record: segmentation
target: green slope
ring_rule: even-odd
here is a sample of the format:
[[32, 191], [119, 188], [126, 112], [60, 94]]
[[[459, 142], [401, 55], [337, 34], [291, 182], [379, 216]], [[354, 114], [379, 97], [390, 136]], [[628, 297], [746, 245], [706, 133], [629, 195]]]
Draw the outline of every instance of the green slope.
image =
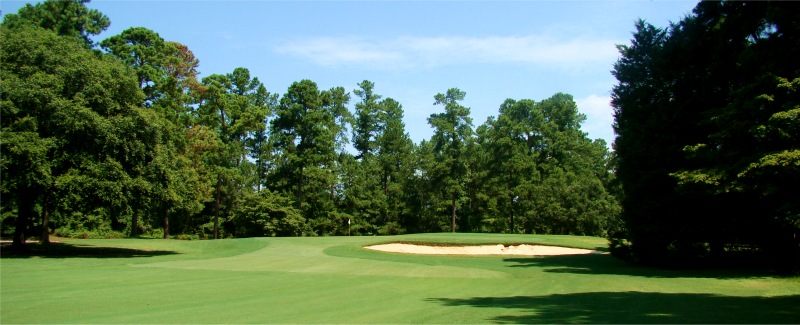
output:
[[606, 254], [524, 258], [497, 256], [422, 256], [376, 252], [361, 247], [374, 243], [403, 242], [475, 244], [494, 243], [534, 243], [583, 248], [604, 249], [606, 240], [592, 237], [465, 234], [427, 234], [386, 237], [254, 238], [205, 241], [149, 240], [65, 240], [43, 255], [25, 258], [4, 256], [0, 263], [0, 323], [453, 323], [796, 323], [800, 318], [800, 281], [796, 278], [778, 278], [766, 273], [712, 270], [698, 271], [657, 270], [629, 265]]

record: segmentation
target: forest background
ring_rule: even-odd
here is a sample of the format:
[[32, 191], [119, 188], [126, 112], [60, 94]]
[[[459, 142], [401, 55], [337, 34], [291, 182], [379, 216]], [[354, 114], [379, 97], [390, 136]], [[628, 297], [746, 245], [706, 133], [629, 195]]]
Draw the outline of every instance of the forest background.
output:
[[339, 87], [320, 89], [311, 79], [294, 82], [284, 94], [270, 93], [245, 67], [197, 79], [198, 58], [183, 44], [162, 39], [156, 32], [143, 27], [131, 28], [95, 44], [90, 36], [101, 33], [109, 24], [109, 18], [79, 1], [50, 1], [23, 7], [18, 14], [6, 15], [3, 22], [4, 120], [4, 172], [3, 232], [9, 234], [13, 229], [64, 236], [182, 236], [208, 238], [239, 236], [378, 234], [445, 231], [523, 232], [604, 235], [617, 225], [618, 203], [608, 189], [611, 175], [607, 143], [589, 140], [580, 128], [585, 118], [570, 95], [559, 94], [542, 101], [509, 99], [502, 104], [498, 115], [475, 127], [468, 108], [460, 104], [467, 94], [454, 87], [431, 98], [442, 111], [427, 118], [435, 135], [416, 144], [411, 141], [403, 123], [402, 103], [376, 93], [374, 83], [364, 80], [352, 94]]
[[697, 260], [756, 254], [797, 268], [800, 263], [798, 207], [798, 77], [797, 6], [779, 3], [701, 2], [689, 16], [663, 29], [639, 20], [630, 45], [617, 45], [621, 56], [611, 71], [619, 82], [613, 89], [615, 153], [603, 139], [591, 140], [580, 128], [585, 119], [572, 96], [559, 92], [544, 100], [506, 99], [497, 114], [476, 127], [464, 102], [467, 93], [455, 87], [431, 96], [439, 111], [427, 117], [433, 136], [414, 144], [407, 133], [402, 103], [378, 93], [374, 83], [364, 79], [352, 93], [343, 87], [322, 88], [308, 78], [292, 83], [284, 93], [270, 92], [246, 67], [198, 78], [199, 61], [188, 47], [144, 27], [134, 27], [96, 43], [93, 37], [109, 27], [109, 17], [84, 5], [89, 1], [45, 1], [4, 16], [2, 34], [2, 232], [14, 235], [14, 247], [24, 247], [25, 237], [37, 234], [47, 243], [49, 234], [85, 237], [143, 236], [194, 238], [267, 236], [366, 235], [445, 231], [565, 234], [608, 236], [617, 255], [645, 262]]

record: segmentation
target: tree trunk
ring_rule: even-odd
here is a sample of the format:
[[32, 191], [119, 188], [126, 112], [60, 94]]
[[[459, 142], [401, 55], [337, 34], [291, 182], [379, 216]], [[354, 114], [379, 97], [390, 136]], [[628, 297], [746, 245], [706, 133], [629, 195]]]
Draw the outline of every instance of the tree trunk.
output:
[[131, 225], [131, 229], [129, 235], [129, 237], [133, 238], [137, 238], [139, 236], [138, 231], [138, 226], [139, 212], [135, 212], [132, 216]]
[[456, 231], [456, 196], [455, 193], [452, 197], [452, 225], [451, 232], [455, 233]]
[[215, 207], [214, 227], [213, 232], [213, 237], [214, 239], [218, 239], [218, 224], [220, 204], [221, 186], [222, 179], [220, 175], [218, 175], [218, 179], [216, 188]]
[[45, 192], [44, 194], [42, 210], [42, 216], [41, 235], [40, 242], [43, 244], [50, 244], [49, 233], [49, 196], [50, 196], [49, 192]]
[[709, 244], [710, 246], [710, 253], [712, 258], [714, 259], [718, 259], [722, 258], [725, 252], [724, 249], [724, 243], [720, 240], [715, 238], [711, 240]]
[[169, 231], [169, 221], [168, 210], [166, 204], [163, 204], [162, 212], [164, 216], [164, 239], [169, 239], [170, 236]]
[[515, 232], [515, 225], [514, 212], [512, 208], [512, 211], [510, 219], [510, 233], [514, 234]]
[[30, 191], [23, 191], [19, 194], [18, 201], [18, 213], [15, 224], [15, 230], [12, 245], [12, 250], [18, 252], [22, 252], [27, 251], [25, 231], [26, 233], [28, 223], [34, 213], [34, 209], [35, 199]]
[[299, 178], [297, 184], [297, 203], [298, 207], [302, 212], [303, 191], [303, 178], [304, 180], [303, 173], [303, 167], [300, 168]]
[[790, 261], [791, 273], [795, 275], [800, 275], [800, 233], [796, 227], [792, 234], [793, 244], [794, 244], [792, 248], [793, 256], [790, 256]]

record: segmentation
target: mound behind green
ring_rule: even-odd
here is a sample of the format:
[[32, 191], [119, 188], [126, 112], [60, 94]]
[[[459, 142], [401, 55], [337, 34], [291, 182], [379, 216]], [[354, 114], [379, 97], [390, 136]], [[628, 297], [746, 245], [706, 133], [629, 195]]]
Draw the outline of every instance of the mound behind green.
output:
[[42, 256], [2, 258], [1, 270], [0, 323], [568, 323], [795, 323], [800, 321], [800, 279], [780, 278], [761, 273], [734, 271], [676, 271], [652, 269], [629, 265], [606, 254], [523, 258], [513, 257], [418, 256], [377, 252], [363, 249], [363, 245], [396, 241], [475, 244], [486, 243], [537, 243], [593, 249], [605, 247], [605, 239], [588, 237], [436, 234], [387, 237], [263, 238], [207, 241], [143, 240], [64, 240]]

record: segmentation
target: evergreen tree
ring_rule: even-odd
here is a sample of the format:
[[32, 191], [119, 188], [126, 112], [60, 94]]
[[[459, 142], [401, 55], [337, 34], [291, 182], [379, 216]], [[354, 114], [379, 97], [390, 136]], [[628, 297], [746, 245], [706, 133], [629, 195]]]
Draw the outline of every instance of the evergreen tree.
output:
[[370, 154], [374, 155], [378, 149], [376, 141], [377, 136], [382, 130], [381, 116], [382, 114], [379, 100], [381, 96], [373, 92], [374, 84], [366, 79], [358, 84], [359, 89], [354, 90], [354, 93], [361, 101], [355, 104], [355, 110], [353, 134], [353, 146], [358, 152], [357, 159], [361, 159]]
[[200, 179], [197, 171], [193, 169], [186, 156], [186, 132], [191, 120], [189, 114], [191, 102], [190, 92], [199, 90], [199, 84], [196, 79], [198, 61], [189, 49], [178, 43], [165, 41], [155, 32], [142, 27], [128, 29], [101, 42], [101, 47], [134, 69], [141, 89], [145, 95], [143, 106], [152, 108], [157, 116], [150, 121], [158, 128], [160, 136], [155, 147], [150, 149], [156, 153], [156, 158], [146, 169], [145, 173], [150, 182], [149, 193], [138, 193], [143, 199], [139, 201], [142, 206], [133, 216], [130, 235], [134, 237], [138, 235], [141, 210], [148, 209], [154, 215], [161, 215], [163, 222], [163, 231], [165, 239], [170, 236], [169, 214], [178, 214], [188, 218], [199, 212], [205, 199], [200, 193], [208, 192], [200, 189], [208, 185]]
[[109, 18], [97, 10], [87, 8], [85, 4], [89, 3], [89, 0], [48, 0], [34, 5], [27, 4], [15, 14], [9, 14], [4, 17], [3, 24], [12, 29], [18, 28], [22, 25], [34, 25], [52, 31], [61, 36], [76, 38], [81, 40], [86, 48], [91, 48], [95, 45], [90, 36], [97, 35], [106, 30], [110, 23]]
[[[500, 115], [496, 118], [490, 118], [479, 129], [479, 141], [481, 153], [471, 156], [480, 157], [484, 172], [478, 176], [481, 180], [482, 190], [487, 193], [480, 199], [487, 212], [482, 212], [488, 219], [483, 221], [498, 231], [533, 233], [579, 234], [604, 235], [616, 225], [614, 221], [619, 210], [616, 200], [608, 190], [605, 179], [610, 172], [607, 168], [607, 149], [604, 141], [590, 141], [580, 129], [580, 124], [585, 118], [579, 111], [571, 96], [559, 93], [541, 102], [526, 99], [517, 101], [509, 99], [500, 107]], [[498, 216], [507, 216], [507, 222], [502, 221]]]
[[270, 95], [258, 78], [252, 78], [246, 68], [237, 68], [232, 73], [224, 75], [214, 74], [202, 79], [203, 87], [200, 94], [201, 101], [197, 111], [199, 123], [215, 130], [221, 144], [217, 153], [210, 156], [216, 180], [214, 204], [213, 237], [218, 239], [220, 230], [220, 213], [224, 221], [241, 190], [255, 184], [247, 184], [245, 173], [252, 163], [247, 160], [248, 152], [247, 144], [255, 135], [263, 131], [263, 124], [270, 112]]
[[618, 177], [624, 191], [624, 215], [635, 257], [649, 261], [687, 261], [709, 256], [714, 260], [744, 251], [772, 253], [772, 259], [778, 263], [800, 265], [800, 249], [798, 243], [798, 204], [788, 193], [796, 193], [797, 166], [796, 97], [796, 80], [800, 74], [796, 58], [798, 51], [797, 7], [784, 2], [700, 2], [691, 15], [666, 29], [660, 29], [639, 21], [632, 45], [620, 47], [622, 57], [615, 66], [614, 74], [620, 82], [614, 89], [613, 102], [616, 112], [617, 149], [619, 165]]
[[276, 112], [276, 117], [272, 120], [270, 133], [280, 157], [277, 164], [273, 182], [280, 192], [294, 197], [296, 206], [313, 225], [316, 231], [322, 234], [330, 232], [342, 220], [335, 220], [333, 215], [335, 199], [337, 144], [342, 142], [345, 122], [348, 114], [345, 106], [350, 97], [340, 88], [335, 88], [328, 91], [320, 91], [315, 83], [309, 80], [303, 80], [292, 84], [282, 98]]
[[411, 165], [413, 144], [405, 130], [402, 105], [398, 102], [391, 98], [387, 98], [380, 102], [382, 120], [381, 131], [377, 137], [376, 141], [378, 149], [378, 160], [381, 167], [380, 176], [380, 186], [385, 203], [381, 212], [380, 234], [397, 234], [405, 232], [406, 219], [409, 213], [406, 203], [403, 197], [407, 186], [413, 172]]
[[48, 218], [54, 211], [76, 223], [74, 227], [104, 228], [108, 230], [122, 230], [132, 213], [131, 206], [144, 186], [142, 169], [154, 158], [150, 149], [156, 132], [147, 122], [146, 114], [138, 108], [142, 95], [130, 70], [112, 58], [95, 54], [76, 38], [59, 36], [51, 31], [29, 25], [19, 25], [13, 28], [2, 25], [2, 85], [0, 92], [2, 107], [2, 167], [4, 202], [14, 201], [18, 210], [14, 246], [18, 248], [24, 247], [27, 226], [32, 221], [37, 203], [42, 207], [43, 240], [47, 240]]
[[451, 219], [449, 230], [455, 233], [457, 220], [457, 211], [462, 204], [466, 190], [466, 179], [469, 169], [466, 155], [467, 149], [471, 142], [473, 133], [471, 117], [469, 117], [470, 109], [459, 104], [464, 98], [466, 93], [456, 88], [450, 88], [445, 95], [440, 93], [434, 96], [435, 101], [434, 105], [443, 105], [446, 112], [432, 114], [428, 119], [429, 124], [434, 128], [434, 134], [431, 140], [436, 164], [432, 173], [438, 187], [438, 206], [445, 207]]

